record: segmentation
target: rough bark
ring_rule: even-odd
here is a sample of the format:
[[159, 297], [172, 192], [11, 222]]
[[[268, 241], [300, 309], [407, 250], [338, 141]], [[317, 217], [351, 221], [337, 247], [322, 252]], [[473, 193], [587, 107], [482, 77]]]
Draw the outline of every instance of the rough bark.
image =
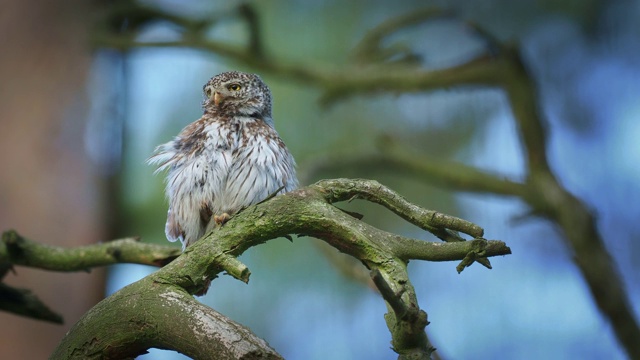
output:
[[168, 349], [175, 350], [194, 359], [283, 359], [265, 341], [257, 337], [247, 328], [231, 320], [199, 302], [181, 288], [175, 286], [154, 284], [153, 279], [146, 278], [129, 286], [98, 304], [69, 331], [50, 359], [116, 359], [131, 358], [145, 353], [150, 348]]

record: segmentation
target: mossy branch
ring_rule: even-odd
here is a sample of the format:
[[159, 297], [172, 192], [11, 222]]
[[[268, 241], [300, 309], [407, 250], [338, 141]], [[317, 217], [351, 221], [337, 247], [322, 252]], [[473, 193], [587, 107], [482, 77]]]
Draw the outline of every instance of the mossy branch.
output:
[[6, 262], [13, 265], [19, 265], [46, 270], [68, 272], [87, 271], [91, 268], [119, 263], [132, 263], [162, 267], [180, 255], [181, 251], [175, 247], [144, 243], [140, 242], [138, 238], [125, 238], [103, 243], [72, 248], [67, 248], [42, 244], [23, 237], [13, 230], [3, 232], [0, 244], [0, 262]]
[[[73, 248], [66, 248], [41, 244], [23, 237], [13, 230], [3, 232], [0, 244], [0, 264], [3, 264], [0, 279], [15, 265], [24, 266], [46, 270], [67, 272], [88, 271], [93, 267], [104, 266], [119, 263], [133, 263], [162, 267], [180, 255], [180, 250], [174, 247], [142, 243], [136, 238], [128, 238], [116, 240], [110, 242]], [[63, 317], [50, 309], [30, 290], [17, 288], [4, 284], [0, 284], [0, 310], [36, 319], [58, 323], [63, 323]]]
[[[172, 342], [182, 330], [180, 323], [194, 322], [194, 316], [189, 314], [176, 324], [171, 321], [158, 322], [156, 318], [167, 310], [160, 306], [166, 296], [180, 298], [179, 303], [191, 298], [186, 295], [200, 293], [210, 287], [210, 281], [224, 271], [243, 281], [247, 281], [250, 273], [237, 257], [249, 248], [263, 243], [271, 239], [292, 234], [307, 235], [322, 239], [335, 248], [358, 259], [372, 271], [373, 279], [390, 308], [385, 318], [392, 335], [392, 344], [400, 359], [429, 359], [433, 350], [424, 330], [428, 322], [426, 313], [420, 309], [413, 287], [408, 277], [406, 266], [409, 259], [437, 261], [463, 260], [460, 266], [469, 266], [476, 259], [509, 254], [511, 250], [501, 241], [489, 241], [479, 238], [470, 241], [435, 243], [416, 240], [385, 232], [354, 218], [331, 204], [337, 202], [347, 200], [355, 196], [379, 203], [426, 229], [458, 230], [481, 236], [483, 229], [464, 220], [427, 210], [410, 203], [391, 190], [374, 181], [358, 179], [337, 179], [323, 181], [250, 207], [235, 216], [221, 228], [216, 229], [191, 246], [180, 256], [156, 272], [110, 296], [85, 315], [71, 330], [60, 344], [52, 358], [57, 359], [77, 358], [89, 353], [102, 354], [109, 358], [137, 355], [149, 347], [170, 348], [199, 359], [211, 358], [212, 354], [197, 349], [197, 342], [207, 335], [198, 330], [199, 337]], [[219, 346], [235, 346], [222, 335], [212, 332], [212, 340]], [[114, 318], [114, 314], [130, 313], [134, 320], [130, 321]], [[144, 313], [132, 311], [130, 307], [145, 308]], [[261, 351], [271, 354], [272, 349], [260, 347]], [[162, 328], [161, 335], [149, 330]], [[233, 358], [217, 354], [218, 359]], [[238, 354], [232, 349], [226, 349], [231, 353]], [[175, 319], [186, 315], [182, 312]]]

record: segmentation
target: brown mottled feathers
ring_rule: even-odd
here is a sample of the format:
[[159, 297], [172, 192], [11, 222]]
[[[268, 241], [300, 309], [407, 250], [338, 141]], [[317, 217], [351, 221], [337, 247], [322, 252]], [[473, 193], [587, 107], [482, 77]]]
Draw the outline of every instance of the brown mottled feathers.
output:
[[165, 232], [169, 241], [181, 240], [184, 248], [196, 241], [209, 229], [218, 224], [223, 223], [239, 210], [263, 200], [275, 192], [283, 193], [295, 189], [298, 183], [295, 172], [295, 161], [275, 129], [271, 113], [271, 92], [258, 76], [234, 71], [220, 74], [212, 78], [203, 88], [207, 99], [203, 102], [204, 113], [201, 118], [185, 127], [173, 140], [158, 147], [149, 162], [158, 165], [158, 171], [168, 170], [166, 193], [169, 200], [169, 207]]

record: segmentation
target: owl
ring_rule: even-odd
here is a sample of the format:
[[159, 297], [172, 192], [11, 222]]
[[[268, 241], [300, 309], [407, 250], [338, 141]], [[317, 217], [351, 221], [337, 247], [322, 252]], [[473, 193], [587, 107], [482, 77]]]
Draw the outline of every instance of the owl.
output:
[[270, 90], [258, 75], [232, 71], [219, 74], [208, 81], [203, 88], [205, 99], [203, 103], [204, 112], [201, 118], [185, 127], [173, 140], [159, 146], [147, 162], [157, 166], [156, 172], [167, 170], [166, 183], [166, 193], [169, 203], [165, 232], [169, 241], [181, 241], [184, 250], [217, 225], [222, 225], [233, 215], [244, 208], [264, 200], [270, 196], [294, 190], [298, 184], [295, 169], [295, 161], [275, 129], [271, 113], [272, 103]]

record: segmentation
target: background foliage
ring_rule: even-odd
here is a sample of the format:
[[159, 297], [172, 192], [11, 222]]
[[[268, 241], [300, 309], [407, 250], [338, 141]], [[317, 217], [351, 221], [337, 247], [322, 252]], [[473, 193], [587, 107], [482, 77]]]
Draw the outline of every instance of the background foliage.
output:
[[[392, 144], [400, 144], [410, 153], [460, 161], [521, 180], [524, 175], [523, 151], [514, 129], [510, 107], [502, 91], [486, 87], [445, 89], [424, 93], [380, 94], [335, 99], [327, 107], [320, 102], [323, 90], [300, 81], [267, 73], [261, 74], [274, 93], [276, 127], [299, 163], [299, 172], [305, 184], [327, 177], [373, 177], [420, 205], [466, 218], [488, 229], [486, 237], [506, 240], [514, 255], [493, 261], [493, 272], [476, 265], [458, 276], [452, 263], [415, 263], [409, 267], [421, 306], [429, 313], [429, 336], [443, 358], [460, 359], [489, 358], [547, 359], [576, 358], [625, 358], [607, 322], [597, 310], [564, 242], [548, 222], [527, 216], [523, 203], [509, 198], [452, 192], [382, 166], [326, 166], [358, 155], [384, 152]], [[500, 40], [518, 42], [526, 64], [537, 80], [542, 108], [551, 134], [548, 153], [551, 164], [564, 186], [594, 209], [602, 233], [622, 275], [637, 315], [640, 310], [638, 244], [640, 207], [632, 200], [640, 196], [640, 149], [635, 140], [640, 134], [638, 97], [640, 93], [639, 6], [631, 1], [484, 1], [480, 4], [461, 1], [405, 1], [398, 3], [380, 1], [322, 2], [276, 0], [251, 3], [259, 16], [266, 52], [279, 61], [321, 68], [348, 64], [353, 49], [368, 31], [385, 20], [430, 5], [451, 11], [453, 15], [399, 31], [384, 41], [386, 45], [403, 45], [419, 55], [419, 65], [432, 70], [466, 62], [487, 46], [465, 22], [470, 20]], [[90, 56], [85, 92], [90, 109], [67, 102], [64, 110], [82, 120], [57, 125], [54, 135], [62, 151], [73, 145], [66, 138], [84, 138], [82, 149], [97, 184], [86, 196], [97, 199], [108, 229], [94, 241], [139, 234], [147, 241], [164, 242], [163, 228], [166, 205], [162, 197], [162, 179], [143, 163], [157, 145], [200, 116], [201, 87], [212, 75], [231, 69], [253, 71], [250, 67], [214, 53], [186, 48], [141, 48], [123, 52], [100, 46], [100, 39], [89, 39], [96, 46]], [[386, 359], [396, 356], [387, 346], [390, 337], [381, 316], [385, 309], [377, 294], [356, 279], [349, 263], [337, 270], [333, 252], [314, 242], [277, 240], [247, 252], [241, 259], [252, 269], [252, 281], [248, 286], [229, 278], [217, 279], [203, 301], [262, 336], [287, 359]], [[249, 31], [234, 15], [236, 4], [201, 1], [145, 1], [170, 13], [196, 18], [220, 17], [206, 35], [225, 42], [243, 44]], [[351, 209], [365, 214], [364, 220], [384, 229], [418, 238], [431, 238], [376, 207], [355, 203]], [[149, 41], [178, 38], [182, 30], [168, 23], [136, 24], [132, 22], [115, 31], [137, 31], [136, 40]], [[119, 265], [109, 270], [108, 293], [153, 269]], [[118, 1], [97, 9], [92, 34], [113, 31], [104, 20]], [[172, 354], [165, 352], [151, 354], [152, 359]]]

